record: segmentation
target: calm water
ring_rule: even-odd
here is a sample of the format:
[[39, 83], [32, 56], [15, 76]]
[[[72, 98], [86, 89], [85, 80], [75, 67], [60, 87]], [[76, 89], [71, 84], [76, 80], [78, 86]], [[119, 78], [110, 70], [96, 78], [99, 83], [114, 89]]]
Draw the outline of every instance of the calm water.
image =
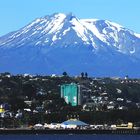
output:
[[140, 140], [140, 135], [0, 135], [0, 140]]

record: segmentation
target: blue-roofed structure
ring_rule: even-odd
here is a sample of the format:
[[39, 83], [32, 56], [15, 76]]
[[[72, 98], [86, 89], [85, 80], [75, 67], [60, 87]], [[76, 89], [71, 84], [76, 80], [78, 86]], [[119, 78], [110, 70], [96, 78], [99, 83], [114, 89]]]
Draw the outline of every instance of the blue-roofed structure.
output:
[[60, 124], [65, 125], [70, 125], [83, 126], [87, 126], [88, 124], [79, 120], [75, 119], [71, 119], [66, 121], [65, 121], [62, 123]]

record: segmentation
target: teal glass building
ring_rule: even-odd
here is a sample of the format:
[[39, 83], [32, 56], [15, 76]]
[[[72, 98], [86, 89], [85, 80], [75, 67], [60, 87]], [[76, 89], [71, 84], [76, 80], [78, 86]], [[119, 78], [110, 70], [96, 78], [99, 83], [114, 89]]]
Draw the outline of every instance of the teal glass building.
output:
[[64, 98], [67, 104], [69, 104], [69, 103], [73, 106], [81, 105], [80, 104], [80, 86], [74, 83], [70, 83], [72, 84], [65, 84], [61, 85], [61, 98]]

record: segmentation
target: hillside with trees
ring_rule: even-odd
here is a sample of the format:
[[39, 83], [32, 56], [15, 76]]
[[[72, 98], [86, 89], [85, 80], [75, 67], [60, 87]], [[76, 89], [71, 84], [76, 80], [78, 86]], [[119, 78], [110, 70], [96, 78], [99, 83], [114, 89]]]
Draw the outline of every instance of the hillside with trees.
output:
[[[62, 122], [70, 118], [77, 118], [91, 124], [102, 123], [115, 123], [126, 122], [130, 121], [136, 123], [140, 122], [140, 79], [133, 79], [125, 78], [127, 79], [113, 78], [96, 78], [88, 77], [88, 73], [81, 73], [80, 76], [70, 77], [65, 71], [60, 77], [55, 75], [51, 76], [29, 75], [12, 75], [9, 73], [4, 73], [0, 74], [0, 102], [1, 106], [3, 105], [7, 113], [2, 116], [2, 112], [0, 117], [1, 125], [10, 126], [15, 125], [13, 126], [29, 125], [33, 125], [37, 123], [41, 123]], [[86, 97], [82, 105], [77, 106], [73, 107], [71, 104], [67, 104], [64, 99], [60, 95], [60, 86], [63, 84], [69, 84], [71, 83], [75, 83], [85, 88], [85, 95]]]

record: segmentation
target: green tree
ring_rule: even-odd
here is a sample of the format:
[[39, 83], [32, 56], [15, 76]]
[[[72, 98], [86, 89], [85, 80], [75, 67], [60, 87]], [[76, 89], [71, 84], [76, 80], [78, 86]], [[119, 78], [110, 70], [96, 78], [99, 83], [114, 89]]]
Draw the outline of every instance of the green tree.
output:
[[84, 76], [84, 72], [82, 72], [81, 75], [82, 79]]
[[85, 73], [85, 77], [87, 78], [88, 77], [88, 73], [86, 71]]
[[64, 76], [68, 76], [67, 72], [63, 72], [62, 76], [63, 75]]

